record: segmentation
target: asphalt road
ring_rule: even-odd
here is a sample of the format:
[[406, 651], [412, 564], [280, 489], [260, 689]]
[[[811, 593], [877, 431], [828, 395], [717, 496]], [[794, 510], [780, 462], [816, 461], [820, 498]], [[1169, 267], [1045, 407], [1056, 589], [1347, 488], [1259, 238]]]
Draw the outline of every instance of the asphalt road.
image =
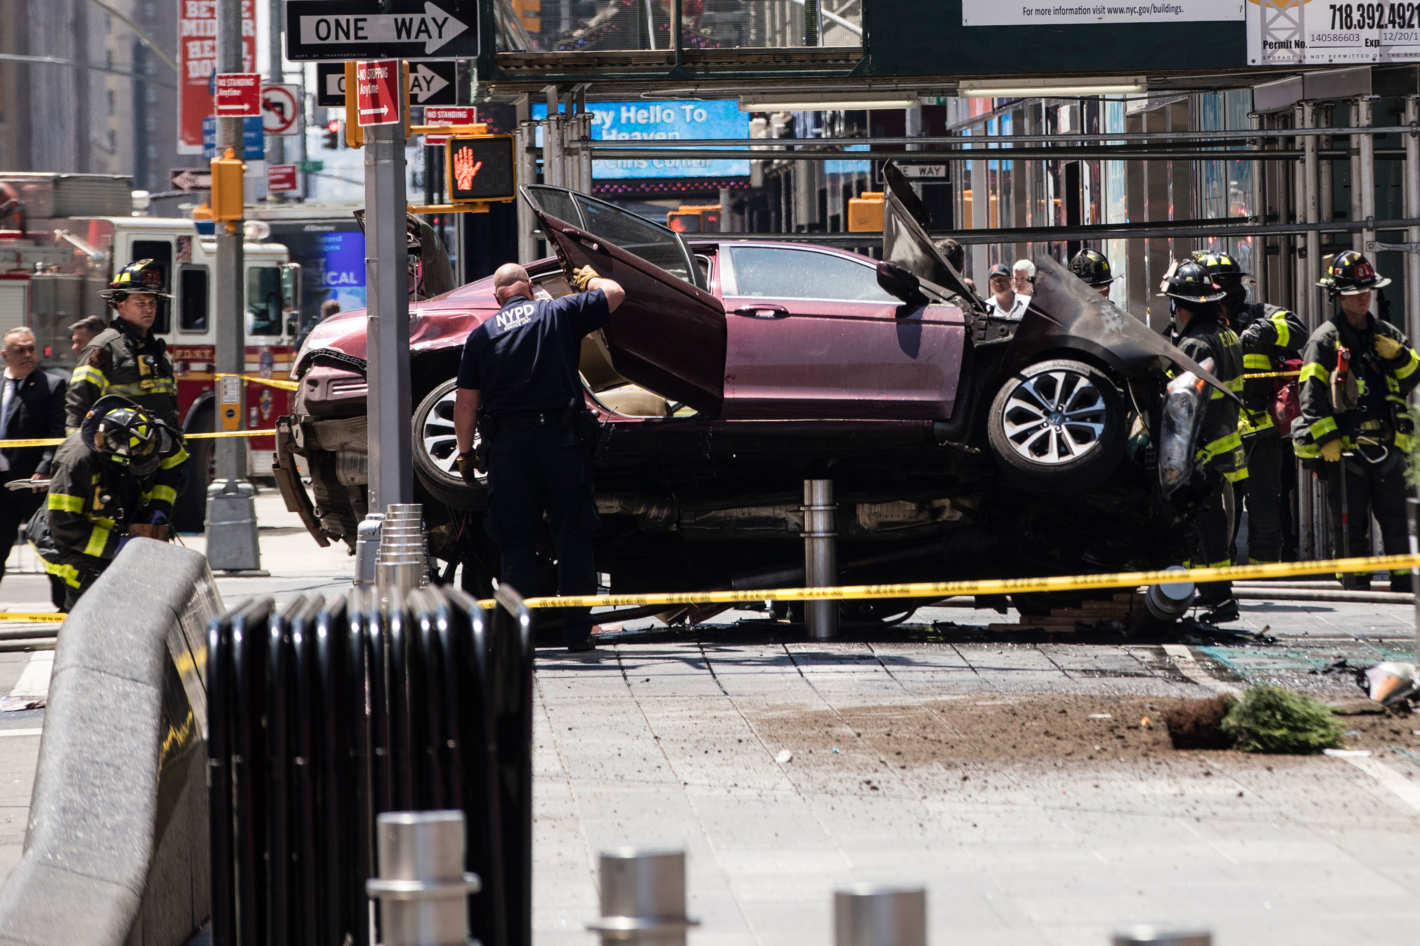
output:
[[[1256, 757], [1233, 752], [1181, 752], [1171, 749], [1157, 716], [1170, 704], [1253, 683], [1282, 682], [1333, 701], [1357, 702], [1361, 695], [1348, 673], [1312, 674], [1343, 658], [1358, 666], [1414, 653], [1414, 611], [1399, 604], [1245, 601], [1238, 635], [1146, 640], [1064, 633], [1029, 637], [984, 630], [1013, 616], [963, 607], [925, 608], [890, 633], [832, 643], [808, 643], [797, 630], [746, 612], [728, 613], [694, 629], [646, 632], [652, 621], [611, 629], [592, 655], [542, 652], [537, 669], [534, 923], [538, 945], [592, 942], [583, 925], [597, 916], [597, 851], [625, 843], [672, 844], [688, 851], [690, 912], [703, 922], [691, 943], [830, 944], [831, 893], [852, 881], [922, 883], [927, 889], [933, 943], [1105, 944], [1111, 929], [1143, 920], [1209, 927], [1217, 943], [1390, 941], [1417, 920], [1415, 850], [1420, 844], [1420, 723], [1348, 716], [1351, 740], [1370, 754], [1345, 757]], [[258, 499], [265, 577], [219, 579], [227, 603], [255, 594], [340, 593], [352, 565], [342, 550], [317, 550], [268, 493]], [[0, 876], [19, 856], [44, 710], [0, 712]], [[47, 653], [0, 652], [0, 696], [44, 695]], [[0, 605], [40, 609], [47, 596], [40, 575], [10, 572], [0, 586]]]

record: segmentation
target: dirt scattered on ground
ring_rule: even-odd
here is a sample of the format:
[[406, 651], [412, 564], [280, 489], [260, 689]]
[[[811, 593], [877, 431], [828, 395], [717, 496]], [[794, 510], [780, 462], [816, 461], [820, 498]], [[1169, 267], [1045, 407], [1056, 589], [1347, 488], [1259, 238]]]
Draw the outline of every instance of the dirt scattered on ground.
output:
[[[793, 750], [795, 757], [830, 755], [873, 756], [902, 769], [937, 764], [1054, 760], [1071, 761], [1135, 761], [1181, 754], [1171, 743], [1166, 718], [1195, 700], [1092, 697], [1073, 695], [1024, 698], [977, 698], [935, 701], [917, 705], [870, 706], [820, 711], [760, 711], [752, 721], [767, 745]], [[1383, 713], [1377, 704], [1360, 701], [1339, 706], [1347, 749], [1395, 750], [1420, 754], [1420, 716], [1399, 717]]]

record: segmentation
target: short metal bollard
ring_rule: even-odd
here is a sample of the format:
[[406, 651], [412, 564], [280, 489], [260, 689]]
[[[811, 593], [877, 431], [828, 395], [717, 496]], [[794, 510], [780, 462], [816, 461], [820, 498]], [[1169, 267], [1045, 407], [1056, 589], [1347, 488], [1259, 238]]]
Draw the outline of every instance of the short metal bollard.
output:
[[856, 885], [834, 891], [834, 912], [835, 946], [926, 946], [926, 893], [924, 888], [869, 885]]
[[[1157, 620], [1168, 623], [1174, 622], [1185, 613], [1195, 598], [1196, 588], [1191, 580], [1184, 578], [1177, 581], [1163, 582], [1149, 586], [1145, 599], [1145, 607], [1150, 616]], [[1182, 566], [1171, 566], [1168, 571], [1186, 572]]]
[[465, 823], [463, 811], [454, 811], [388, 812], [378, 815], [376, 837], [379, 877], [367, 880], [367, 895], [380, 901], [380, 942], [385, 946], [469, 946], [468, 896], [481, 888], [477, 875], [465, 872]]
[[[806, 587], [823, 587], [836, 585], [837, 581], [835, 504], [834, 500], [833, 481], [828, 479], [810, 479], [804, 481], [804, 523], [805, 569]], [[835, 600], [805, 600], [804, 611], [809, 637], [815, 640], [830, 640], [838, 635], [839, 602]]]
[[1113, 946], [1212, 946], [1212, 932], [1193, 930], [1173, 930], [1146, 925], [1140, 925], [1113, 934], [1111, 942]]
[[374, 585], [375, 579], [375, 563], [380, 537], [384, 514], [371, 511], [357, 526], [357, 538], [355, 554], [355, 570], [354, 583], [357, 587]]
[[599, 866], [601, 919], [587, 925], [589, 931], [599, 933], [603, 944], [632, 944], [636, 946], [685, 946], [687, 930], [699, 922], [686, 916], [685, 869], [684, 851], [676, 850], [625, 847], [601, 852]]

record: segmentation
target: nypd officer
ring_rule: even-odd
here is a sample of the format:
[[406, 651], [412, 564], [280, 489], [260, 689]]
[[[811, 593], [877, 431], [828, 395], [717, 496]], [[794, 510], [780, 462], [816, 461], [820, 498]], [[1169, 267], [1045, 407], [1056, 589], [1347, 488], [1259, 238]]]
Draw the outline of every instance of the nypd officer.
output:
[[[1373, 293], [1391, 281], [1377, 273], [1365, 255], [1347, 250], [1333, 259], [1319, 283], [1333, 303], [1333, 315], [1314, 330], [1306, 342], [1300, 378], [1301, 414], [1292, 429], [1297, 456], [1320, 470], [1326, 485], [1334, 555], [1348, 557], [1368, 555], [1366, 537], [1371, 514], [1377, 519], [1385, 554], [1403, 554], [1409, 550], [1405, 505], [1405, 473], [1413, 426], [1406, 409], [1406, 398], [1420, 381], [1420, 358], [1400, 330], [1371, 313]], [[1411, 591], [1411, 573], [1406, 569], [1390, 573], [1391, 591]], [[1370, 573], [1339, 576], [1347, 588], [1369, 588]]]
[[[536, 300], [526, 268], [507, 262], [494, 273], [494, 294], [502, 309], [474, 330], [466, 341], [459, 369], [454, 414], [459, 469], [465, 480], [475, 484], [475, 470], [486, 460], [489, 490], [489, 531], [500, 546], [502, 580], [524, 595], [537, 593], [537, 562], [535, 550], [544, 511], [549, 521], [557, 557], [559, 594], [594, 594], [596, 586], [593, 546], [597, 522], [591, 460], [595, 423], [586, 409], [578, 368], [581, 338], [605, 326], [626, 295], [618, 282], [598, 276], [589, 265], [576, 269], [569, 280], [576, 293], [554, 300]], [[564, 630], [565, 642], [572, 651], [592, 648], [588, 609], [567, 609]], [[473, 450], [475, 430], [483, 439], [481, 458]]]

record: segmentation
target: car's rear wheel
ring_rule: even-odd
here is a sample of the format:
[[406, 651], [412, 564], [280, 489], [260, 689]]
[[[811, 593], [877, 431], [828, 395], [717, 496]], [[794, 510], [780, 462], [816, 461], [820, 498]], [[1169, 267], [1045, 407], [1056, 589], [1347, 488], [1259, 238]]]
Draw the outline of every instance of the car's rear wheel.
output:
[[1051, 491], [1078, 491], [1102, 484], [1116, 468], [1124, 452], [1126, 424], [1123, 396], [1108, 375], [1092, 365], [1070, 359], [1052, 359], [1028, 366], [1010, 377], [994, 397], [988, 413], [988, 441], [993, 455], [1016, 485]]
[[[414, 470], [422, 486], [437, 500], [456, 510], [469, 510], [483, 507], [486, 493], [486, 474], [479, 474], [478, 479], [483, 489], [472, 488], [463, 480], [455, 465], [458, 453], [453, 420], [456, 379], [448, 379], [434, 387], [421, 401], [414, 412], [412, 438]], [[475, 444], [480, 440], [475, 432]]]

